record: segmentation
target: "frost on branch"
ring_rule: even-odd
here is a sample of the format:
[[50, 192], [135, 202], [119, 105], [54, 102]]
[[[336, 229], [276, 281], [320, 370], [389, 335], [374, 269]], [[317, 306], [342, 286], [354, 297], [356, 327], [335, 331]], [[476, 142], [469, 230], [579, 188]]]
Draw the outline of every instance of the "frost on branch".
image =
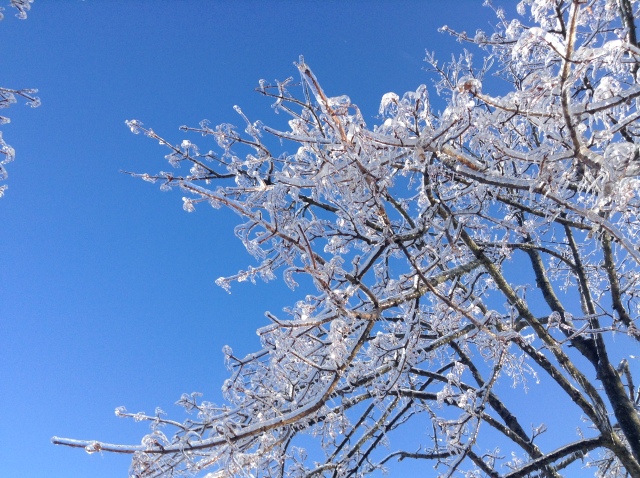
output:
[[[151, 422], [152, 430], [137, 447], [55, 438], [55, 443], [133, 454], [131, 477], [209, 473], [213, 476], [314, 476], [355, 477], [392, 468], [398, 459], [428, 460], [442, 476], [582, 476], [585, 471], [603, 477], [640, 476], [640, 398], [632, 377], [637, 365], [626, 351], [637, 346], [640, 306], [639, 185], [640, 86], [637, 81], [640, 56], [635, 28], [639, 5], [628, 0], [557, 1], [525, 0], [518, 4], [519, 19], [510, 20], [499, 8], [493, 33], [478, 31], [474, 37], [445, 28], [485, 56], [481, 66], [475, 68], [470, 50], [448, 64], [426, 57], [436, 79], [433, 90], [423, 85], [405, 94], [388, 93], [381, 99], [378, 126], [372, 126], [348, 96], [328, 94], [303, 58], [297, 65], [300, 81], [260, 82], [258, 92], [274, 102], [274, 111], [291, 116], [286, 132], [251, 120], [237, 107], [242, 126], [202, 124], [180, 129], [201, 135], [218, 151], [209, 151], [187, 139], [175, 145], [136, 120], [126, 123], [166, 148], [171, 172], [135, 175], [164, 189], [179, 188], [186, 212], [207, 205], [230, 208], [242, 218], [234, 232], [255, 261], [235, 274], [215, 281], [228, 290], [232, 282], [282, 277], [302, 298], [279, 314], [265, 313], [268, 322], [257, 331], [263, 348], [247, 356], [236, 356], [229, 346], [223, 352], [230, 376], [221, 387], [226, 402], [220, 406], [186, 394], [178, 402], [190, 416], [182, 423], [156, 415], [130, 414], [120, 408], [117, 415]], [[551, 418], [557, 407], [582, 420], [559, 430]], [[525, 391], [545, 381], [550, 403], [532, 403]], [[434, 94], [447, 101], [440, 113], [430, 106]], [[300, 276], [309, 277], [316, 289], [302, 291]], [[487, 80], [489, 72], [505, 80], [501, 88]], [[271, 143], [282, 143], [290, 153], [274, 152]], [[549, 429], [553, 440], [537, 440]], [[531, 412], [537, 413], [534, 427], [528, 426]]]

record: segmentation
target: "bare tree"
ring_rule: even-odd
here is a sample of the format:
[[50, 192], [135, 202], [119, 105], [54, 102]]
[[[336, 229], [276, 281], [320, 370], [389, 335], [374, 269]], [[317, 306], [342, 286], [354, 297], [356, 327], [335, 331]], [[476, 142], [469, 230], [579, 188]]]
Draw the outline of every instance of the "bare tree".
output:
[[[40, 99], [32, 95], [38, 92], [34, 89], [18, 89], [18, 90], [0, 87], [0, 109], [7, 108], [12, 104], [17, 102], [16, 97], [20, 97], [26, 100], [31, 107], [36, 107], [40, 105]], [[4, 181], [8, 176], [5, 165], [15, 159], [15, 150], [3, 140], [1, 130], [0, 132], [0, 159], [0, 181]], [[27, 18], [27, 11], [30, 11], [32, 0], [11, 0], [10, 6], [18, 10], [16, 17], [23, 20]], [[10, 119], [0, 115], [0, 125], [9, 123]], [[7, 185], [0, 185], [0, 197], [2, 197], [7, 188]], [[4, 9], [0, 7], [0, 21], [4, 18], [2, 12]]]
[[[185, 394], [178, 403], [195, 415], [182, 423], [156, 415], [132, 414], [117, 408], [116, 415], [151, 421], [152, 431], [137, 447], [59, 438], [52, 442], [97, 451], [133, 454], [131, 477], [210, 473], [214, 476], [361, 477], [403, 459], [428, 460], [442, 476], [557, 477], [583, 468], [599, 477], [640, 476], [640, 395], [633, 380], [634, 357], [628, 354], [640, 340], [636, 320], [640, 311], [639, 188], [640, 53], [635, 24], [640, 4], [631, 0], [523, 0], [517, 7], [522, 19], [509, 20], [500, 8], [494, 33], [477, 32], [474, 37], [443, 27], [450, 33], [484, 51], [484, 65], [475, 69], [468, 51], [446, 65], [427, 57], [436, 76], [435, 93], [447, 102], [444, 111], [436, 112], [425, 85], [401, 96], [388, 92], [380, 104], [380, 125], [371, 128], [347, 96], [329, 97], [303, 59], [297, 64], [301, 81], [261, 82], [258, 90], [291, 118], [286, 132], [251, 121], [237, 108], [246, 125], [243, 132], [228, 124], [181, 128], [216, 140], [221, 153], [203, 152], [188, 139], [175, 146], [133, 119], [127, 125], [166, 146], [171, 166], [190, 165], [190, 170], [137, 175], [166, 189], [181, 188], [186, 212], [200, 205], [230, 208], [245, 220], [234, 232], [259, 263], [217, 283], [227, 289], [233, 281], [273, 280], [279, 271], [292, 289], [297, 275], [310, 276], [316, 289], [279, 316], [267, 312], [270, 324], [258, 330], [264, 348], [243, 358], [224, 348], [231, 376], [222, 387], [227, 403], [219, 406]], [[539, 409], [525, 395], [497, 383], [535, 387], [535, 377], [546, 379], [551, 394], [581, 415], [577, 431], [562, 430], [552, 447], [539, 442], [546, 425], [531, 429], [520, 417], [534, 412], [543, 423], [549, 410]], [[506, 82], [508, 93], [492, 95], [482, 84], [489, 70]], [[279, 137], [295, 153], [275, 154], [264, 134]]]

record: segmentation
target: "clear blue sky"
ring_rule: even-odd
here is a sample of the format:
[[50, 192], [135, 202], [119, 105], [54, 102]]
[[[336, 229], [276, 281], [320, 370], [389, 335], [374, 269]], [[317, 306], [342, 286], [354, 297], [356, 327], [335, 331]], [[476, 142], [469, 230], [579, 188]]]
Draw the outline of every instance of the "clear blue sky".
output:
[[[9, 190], [0, 203], [0, 473], [2, 477], [57, 478], [126, 476], [129, 458], [115, 455], [95, 456], [49, 444], [52, 435], [137, 444], [149, 428], [114, 417], [115, 406], [152, 413], [157, 405], [170, 413], [179, 411], [173, 404], [183, 392], [201, 391], [210, 401], [220, 401], [220, 385], [227, 375], [220, 350], [225, 343], [244, 353], [259, 347], [254, 330], [265, 323], [264, 310], [279, 311], [298, 297], [279, 283], [235, 286], [230, 296], [213, 283], [252, 262], [232, 233], [237, 218], [226, 212], [201, 208], [193, 214], [184, 213], [179, 192], [161, 193], [158, 188], [120, 173], [119, 169], [152, 173], [169, 167], [162, 158], [166, 152], [148, 138], [131, 135], [123, 121], [136, 118], [177, 144], [186, 136], [177, 130], [181, 124], [196, 125], [201, 120], [240, 123], [231, 106], [238, 103], [253, 120], [273, 121], [270, 102], [253, 91], [259, 79], [274, 80], [297, 74], [292, 64], [302, 53], [330, 95], [349, 94], [373, 125], [381, 95], [389, 91], [404, 92], [430, 80], [422, 68], [425, 49], [438, 51], [444, 61], [463, 47], [436, 30], [444, 24], [461, 29], [489, 28], [492, 13], [477, 0], [365, 1], [274, 1], [36, 0], [26, 22], [15, 19], [10, 9], [0, 27], [0, 85], [11, 88], [38, 87], [43, 104], [36, 110], [18, 104], [3, 112], [13, 121], [2, 128], [5, 140], [17, 150], [17, 161], [9, 165]], [[207, 148], [214, 148], [195, 137], [189, 138]]]

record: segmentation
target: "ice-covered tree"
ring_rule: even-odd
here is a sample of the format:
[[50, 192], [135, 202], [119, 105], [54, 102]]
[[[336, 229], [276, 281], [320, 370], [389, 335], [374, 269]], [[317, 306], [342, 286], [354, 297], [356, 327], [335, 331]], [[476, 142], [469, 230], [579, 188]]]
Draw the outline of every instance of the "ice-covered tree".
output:
[[[12, 104], [17, 102], [16, 97], [22, 98], [26, 100], [30, 106], [35, 107], [39, 106], [40, 101], [37, 97], [33, 96], [38, 91], [34, 89], [13, 89], [5, 88], [0, 86], [0, 109], [7, 108]], [[0, 131], [0, 181], [6, 180], [7, 176], [5, 165], [15, 159], [15, 150], [3, 140], [2, 131]], [[27, 11], [30, 11], [32, 0], [11, 0], [10, 6], [18, 10], [16, 17], [23, 20], [27, 18]], [[9, 118], [0, 115], [0, 125], [10, 122]], [[7, 187], [6, 185], [0, 185], [0, 197], [2, 197]], [[4, 19], [3, 12], [4, 9], [0, 7], [0, 20]]]
[[[189, 167], [139, 177], [182, 192], [186, 212], [199, 207], [230, 208], [243, 219], [234, 232], [258, 262], [217, 283], [226, 289], [235, 281], [282, 278], [294, 289], [297, 277], [308, 276], [317, 289], [280, 314], [267, 313], [268, 324], [258, 330], [263, 348], [243, 358], [224, 348], [230, 378], [222, 385], [226, 403], [217, 405], [186, 394], [177, 402], [193, 415], [183, 422], [116, 409], [116, 415], [150, 421], [153, 431], [134, 446], [57, 438], [53, 442], [98, 451], [134, 454], [130, 474], [135, 477], [187, 475], [228, 476], [357, 477], [390, 467], [396, 460], [416, 459], [442, 476], [551, 477], [580, 473], [604, 477], [640, 476], [640, 395], [633, 378], [640, 335], [636, 322], [640, 309], [640, 179], [640, 86], [638, 79], [640, 56], [636, 27], [640, 3], [634, 0], [524, 0], [517, 4], [518, 19], [510, 19], [498, 8], [496, 29], [471, 35], [443, 28], [485, 55], [483, 63], [473, 64], [469, 52], [444, 65], [431, 54], [426, 58], [437, 79], [433, 88], [423, 86], [402, 95], [387, 93], [381, 100], [378, 125], [371, 127], [347, 96], [330, 96], [302, 58], [297, 65], [301, 81], [261, 82], [258, 91], [272, 100], [277, 111], [291, 116], [286, 132], [250, 120], [237, 108], [245, 124], [240, 129], [228, 124], [181, 128], [216, 141], [219, 152], [204, 150], [188, 139], [175, 146], [138, 121], [127, 121], [130, 128], [167, 146], [169, 165]], [[524, 392], [540, 379], [559, 406], [578, 417], [575, 427], [544, 435], [559, 410], [538, 407]], [[267, 138], [277, 136], [291, 153], [276, 153]], [[436, 95], [444, 107], [431, 106]], [[504, 81], [487, 80], [490, 73]]]

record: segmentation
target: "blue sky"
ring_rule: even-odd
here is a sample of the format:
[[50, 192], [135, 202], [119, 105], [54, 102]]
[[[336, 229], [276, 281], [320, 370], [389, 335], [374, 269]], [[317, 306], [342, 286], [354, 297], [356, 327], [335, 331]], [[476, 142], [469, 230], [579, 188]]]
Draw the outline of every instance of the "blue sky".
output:
[[35, 110], [18, 104], [3, 112], [13, 121], [2, 128], [5, 140], [17, 150], [17, 160], [9, 165], [9, 189], [0, 202], [0, 475], [6, 476], [62, 478], [127, 476], [128, 456], [88, 456], [84, 452], [50, 445], [52, 435], [137, 444], [148, 426], [115, 418], [115, 406], [151, 413], [157, 405], [169, 413], [179, 411], [172, 405], [184, 392], [201, 391], [210, 401], [220, 401], [220, 384], [226, 377], [221, 349], [226, 343], [242, 354], [259, 346], [255, 328], [265, 324], [264, 310], [279, 311], [298, 297], [280, 283], [235, 285], [230, 296], [213, 283], [217, 277], [231, 274], [253, 262], [231, 232], [238, 220], [230, 213], [199, 208], [193, 215], [183, 212], [179, 193], [162, 193], [154, 186], [123, 174], [119, 170], [154, 172], [166, 168], [163, 149], [149, 139], [132, 135], [123, 121], [136, 118], [177, 144], [185, 137], [177, 127], [207, 118], [213, 123], [241, 123], [231, 107], [238, 103], [252, 120], [276, 123], [269, 101], [254, 92], [259, 79], [283, 79], [297, 73], [292, 64], [302, 53], [330, 95], [348, 94], [373, 125], [381, 96], [390, 90], [401, 93], [429, 80], [423, 61], [425, 49], [435, 50], [444, 61], [463, 47], [436, 29], [444, 24], [460, 29], [488, 28], [493, 14], [477, 0], [383, 1], [273, 1], [61, 0], [50, 2], [36, 0], [27, 21], [18, 21], [10, 10], [0, 25], [0, 85], [10, 88], [38, 87], [43, 106]]

